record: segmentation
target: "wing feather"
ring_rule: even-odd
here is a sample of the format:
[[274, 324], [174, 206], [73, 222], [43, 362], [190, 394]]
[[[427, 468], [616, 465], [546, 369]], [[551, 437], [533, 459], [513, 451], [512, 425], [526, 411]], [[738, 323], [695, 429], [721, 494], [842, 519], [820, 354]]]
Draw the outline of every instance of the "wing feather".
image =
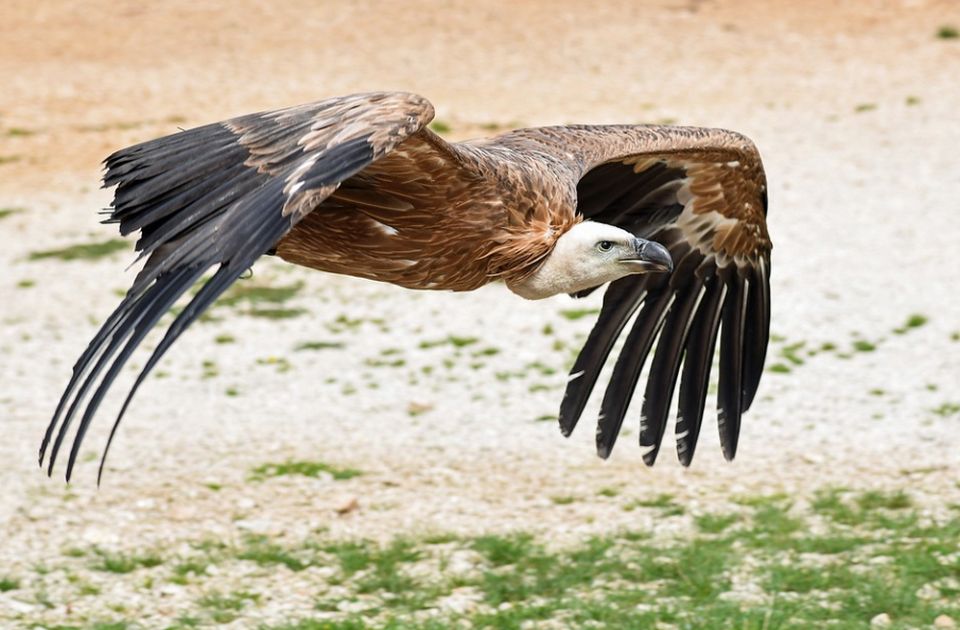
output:
[[723, 305], [721, 331], [718, 394], [718, 422], [721, 446], [725, 458], [731, 460], [735, 456], [738, 444], [744, 397], [743, 392], [743, 356], [745, 341], [745, 326], [748, 292], [747, 282], [741, 275], [728, 274], [732, 276], [727, 281], [728, 292]]
[[116, 186], [112, 211], [106, 222], [119, 224], [121, 234], [141, 232], [136, 248], [147, 261], [127, 294], [81, 355], [45, 434], [39, 453], [41, 466], [50, 450], [46, 468], [50, 474], [75, 416], [81, 415], [65, 471], [69, 481], [84, 437], [103, 398], [134, 351], [171, 306], [212, 267], [215, 271], [174, 321], [140, 373], [111, 430], [107, 448], [138, 386], [174, 341], [236, 279], [344, 181], [389, 152], [402, 141], [421, 130], [434, 114], [431, 104], [420, 96], [401, 93], [370, 93], [332, 99], [301, 106], [243, 116], [139, 144], [117, 152], [107, 158], [104, 186]]
[[618, 435], [646, 359], [675, 297], [671, 291], [660, 290], [647, 297], [632, 329], [616, 362], [602, 402], [597, 431], [597, 452], [602, 457], [609, 457]]
[[703, 292], [703, 285], [699, 282], [695, 282], [673, 294], [677, 297], [675, 306], [671, 309], [661, 332], [646, 385], [641, 413], [639, 445], [644, 449], [643, 458], [646, 465], [653, 465], [657, 457], [665, 430], [670, 405], [681, 364], [681, 357], [692, 321], [691, 315], [695, 310]]
[[678, 457], [683, 465], [689, 466], [692, 461], [698, 439], [708, 391], [709, 379], [720, 321], [721, 305], [724, 298], [725, 284], [713, 276], [706, 285], [705, 292], [690, 328], [690, 332], [684, 351], [683, 371], [680, 379], [679, 402], [676, 428]]
[[562, 433], [567, 437], [571, 434], [579, 419], [605, 363], [617, 339], [630, 318], [642, 304], [646, 295], [646, 289], [643, 283], [621, 281], [613, 282], [604, 296], [604, 304], [600, 314], [572, 368], [559, 414], [559, 421]]

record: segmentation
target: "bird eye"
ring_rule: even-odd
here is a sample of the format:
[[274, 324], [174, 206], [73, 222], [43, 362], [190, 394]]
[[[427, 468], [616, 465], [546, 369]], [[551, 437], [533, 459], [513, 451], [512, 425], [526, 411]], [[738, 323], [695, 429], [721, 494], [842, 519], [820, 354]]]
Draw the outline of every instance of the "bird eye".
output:
[[608, 252], [612, 250], [614, 245], [611, 241], [600, 241], [597, 245], [597, 249], [602, 252]]

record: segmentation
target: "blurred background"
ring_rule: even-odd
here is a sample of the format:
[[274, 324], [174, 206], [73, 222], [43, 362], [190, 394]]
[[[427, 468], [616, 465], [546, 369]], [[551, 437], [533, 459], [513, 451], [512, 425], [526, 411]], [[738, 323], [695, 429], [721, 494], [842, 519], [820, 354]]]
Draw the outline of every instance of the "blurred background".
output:
[[[6, 627], [527, 628], [955, 627], [960, 620], [960, 302], [957, 283], [960, 199], [960, 5], [954, 0], [785, 3], [679, 0], [640, 2], [33, 2], [6, 0], [0, 10], [0, 354], [0, 626]], [[132, 243], [97, 221], [111, 194], [99, 189], [101, 159], [123, 146], [232, 116], [371, 89], [420, 92], [437, 106], [433, 129], [451, 140], [495, 134], [515, 127], [570, 123], [672, 123], [732, 128], [752, 137], [763, 155], [770, 187], [774, 315], [767, 373], [744, 425], [737, 461], [723, 462], [713, 428], [705, 428], [693, 467], [683, 470], [666, 445], [655, 468], [644, 467], [636, 447], [640, 407], [630, 412], [620, 444], [608, 462], [593, 454], [594, 401], [571, 440], [560, 437], [555, 419], [569, 366], [593, 322], [600, 297], [523, 302], [498, 285], [468, 295], [415, 292], [263, 261], [172, 349], [133, 403], [114, 444], [102, 488], [96, 489], [96, 460], [119, 400], [111, 397], [88, 438], [72, 485], [36, 469], [36, 448], [75, 360], [132, 280]]]

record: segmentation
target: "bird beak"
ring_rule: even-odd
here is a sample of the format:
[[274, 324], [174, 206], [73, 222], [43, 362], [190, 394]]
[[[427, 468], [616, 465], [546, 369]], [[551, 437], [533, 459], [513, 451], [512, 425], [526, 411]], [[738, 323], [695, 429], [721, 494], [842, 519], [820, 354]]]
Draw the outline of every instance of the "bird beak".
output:
[[637, 267], [637, 272], [671, 272], [674, 267], [672, 258], [668, 250], [662, 245], [656, 242], [640, 238], [634, 238], [633, 243], [634, 253], [630, 258], [621, 259], [621, 262]]

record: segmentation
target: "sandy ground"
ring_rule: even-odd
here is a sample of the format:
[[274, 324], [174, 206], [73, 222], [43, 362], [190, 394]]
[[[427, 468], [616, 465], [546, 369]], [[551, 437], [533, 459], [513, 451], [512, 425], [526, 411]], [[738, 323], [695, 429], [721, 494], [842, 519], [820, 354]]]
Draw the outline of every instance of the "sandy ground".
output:
[[[24, 209], [0, 220], [4, 276], [0, 280], [0, 488], [0, 573], [24, 571], [78, 544], [140, 549], [207, 537], [229, 539], [244, 531], [299, 533], [325, 528], [333, 534], [382, 538], [405, 532], [531, 530], [557, 541], [624, 526], [657, 528], [656, 516], [622, 510], [622, 502], [669, 492], [695, 511], [745, 493], [789, 492], [802, 501], [824, 486], [905, 488], [932, 512], [960, 498], [960, 360], [957, 244], [960, 240], [960, 81], [960, 40], [936, 37], [940, 25], [960, 22], [960, 5], [953, 1], [780, 2], [439, 2], [434, 4], [285, 2], [43, 3], [6, 0], [0, 12], [0, 207]], [[563, 440], [553, 423], [534, 420], [557, 409], [571, 350], [592, 325], [591, 317], [568, 321], [559, 312], [574, 306], [567, 297], [527, 304], [497, 285], [470, 295], [429, 294], [265, 264], [256, 268], [255, 281], [305, 285], [291, 304], [309, 314], [286, 320], [257, 319], [222, 307], [217, 322], [199, 324], [175, 346], [135, 401], [114, 445], [102, 489], [96, 490], [94, 456], [119, 400], [112, 397], [83, 450], [89, 451], [70, 489], [36, 470], [36, 447], [75, 359], [133, 277], [126, 252], [100, 261], [28, 261], [30, 252], [109, 238], [113, 228], [98, 225], [96, 212], [110, 201], [98, 187], [100, 159], [127, 144], [232, 115], [369, 89], [405, 89], [430, 97], [454, 138], [483, 134], [483, 127], [581, 122], [678, 122], [738, 129], [754, 139], [763, 153], [771, 189], [770, 230], [775, 243], [772, 365], [794, 343], [805, 362], [786, 373], [768, 372], [744, 428], [737, 462], [723, 463], [714, 432], [705, 429], [693, 468], [684, 470], [666, 447], [655, 469], [644, 468], [636, 444], [638, 414], [609, 462], [598, 460], [591, 447], [596, 400], [572, 440]], [[251, 467], [292, 457], [364, 470], [350, 482], [294, 478], [248, 483]], [[34, 605], [13, 593], [0, 593], [0, 625]], [[419, 345], [450, 335], [479, 339], [467, 347]], [[337, 341], [343, 348], [295, 352], [306, 341]], [[927, 316], [927, 324], [895, 334], [912, 313]], [[334, 509], [353, 498], [360, 506], [343, 516]], [[605, 486], [623, 489], [616, 499], [597, 496]], [[877, 346], [870, 353], [852, 350], [857, 339]], [[238, 343], [218, 345], [214, 338], [227, 333]], [[827, 342], [839, 349], [807, 356]], [[550, 499], [559, 495], [578, 499], [561, 506]]]

